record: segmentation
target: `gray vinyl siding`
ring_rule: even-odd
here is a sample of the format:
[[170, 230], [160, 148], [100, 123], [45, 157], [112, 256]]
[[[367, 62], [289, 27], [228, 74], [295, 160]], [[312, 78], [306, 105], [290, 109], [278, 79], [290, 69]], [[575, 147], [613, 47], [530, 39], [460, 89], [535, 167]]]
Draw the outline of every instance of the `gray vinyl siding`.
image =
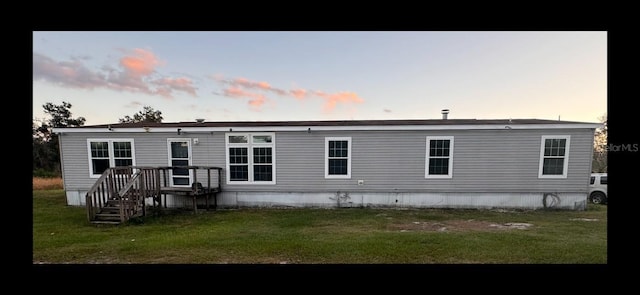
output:
[[[315, 192], [414, 192], [418, 191], [433, 192], [587, 192], [592, 159], [593, 129], [550, 129], [546, 130], [476, 130], [402, 131], [327, 131], [297, 132], [275, 132], [276, 174], [276, 184], [226, 184], [225, 132], [183, 134], [179, 136], [175, 133], [85, 133], [66, 133], [61, 138], [65, 186], [66, 190], [87, 190], [97, 179], [89, 177], [87, 138], [134, 138], [136, 166], [168, 166], [167, 138], [199, 138], [199, 145], [191, 144], [193, 165], [219, 166], [223, 168], [223, 191]], [[541, 135], [571, 135], [567, 179], [538, 179]], [[426, 140], [427, 136], [454, 136], [453, 165], [453, 177], [449, 179], [425, 179]], [[325, 137], [352, 137], [351, 179], [325, 179]], [[199, 174], [197, 180], [204, 183], [206, 174]], [[357, 185], [358, 180], [363, 180], [365, 185]]]
[[89, 177], [89, 167], [87, 145], [87, 138], [92, 137], [97, 137], [90, 134], [83, 134], [71, 133], [69, 134], [63, 134], [59, 135], [59, 141], [61, 152], [61, 161], [64, 185], [65, 190], [87, 190], [95, 183], [95, 179]]
[[[590, 170], [593, 130], [504, 130], [434, 131], [372, 131], [350, 132], [313, 132], [309, 134], [289, 132], [278, 132], [276, 137], [277, 161], [277, 190], [290, 191], [389, 191], [478, 192], [586, 192]], [[538, 179], [541, 135], [560, 135], [571, 135], [568, 174], [566, 179]], [[453, 175], [452, 179], [425, 179], [426, 136], [454, 136]], [[324, 179], [324, 137], [352, 136], [352, 164], [351, 179]], [[364, 185], [358, 187], [357, 180], [364, 180]], [[251, 190], [251, 187], [242, 187], [242, 190]]]

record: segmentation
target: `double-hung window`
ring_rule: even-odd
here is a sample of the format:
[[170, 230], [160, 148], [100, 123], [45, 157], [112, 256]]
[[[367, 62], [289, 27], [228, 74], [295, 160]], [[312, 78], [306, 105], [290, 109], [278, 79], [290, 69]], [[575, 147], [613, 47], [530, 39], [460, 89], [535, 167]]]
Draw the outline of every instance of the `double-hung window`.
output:
[[541, 137], [541, 146], [538, 178], [566, 178], [567, 174], [569, 154], [570, 139], [569, 135], [546, 135]]
[[325, 178], [336, 178], [351, 179], [351, 137], [325, 137]]
[[227, 173], [226, 171], [227, 184], [236, 184], [240, 183], [247, 184], [275, 184], [276, 180], [275, 173], [275, 133], [228, 133], [225, 135], [226, 143]]
[[426, 138], [426, 165], [425, 178], [452, 178], [453, 158], [454, 136], [430, 136]]
[[89, 160], [89, 174], [91, 178], [99, 178], [107, 168], [119, 166], [135, 166], [134, 139], [87, 139], [87, 144]]

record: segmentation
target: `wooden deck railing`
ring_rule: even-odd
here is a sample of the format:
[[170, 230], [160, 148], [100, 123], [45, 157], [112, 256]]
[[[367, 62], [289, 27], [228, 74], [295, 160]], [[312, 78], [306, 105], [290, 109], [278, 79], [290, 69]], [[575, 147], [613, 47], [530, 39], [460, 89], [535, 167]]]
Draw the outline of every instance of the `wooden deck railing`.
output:
[[[120, 222], [124, 222], [133, 217], [146, 215], [145, 199], [151, 197], [154, 201], [154, 207], [156, 199], [160, 204], [161, 195], [168, 192], [162, 188], [171, 187], [170, 174], [175, 169], [188, 169], [192, 171], [192, 183], [198, 183], [197, 170], [204, 168], [207, 172], [207, 182], [200, 187], [196, 185], [192, 186], [194, 196], [198, 194], [198, 190], [205, 189], [210, 192], [221, 187], [221, 172], [222, 168], [206, 166], [182, 166], [150, 167], [129, 166], [125, 167], [112, 167], [107, 169], [85, 195], [88, 221], [94, 221], [107, 205], [117, 205], [119, 209], [119, 216]], [[211, 170], [217, 170], [213, 184]]]
[[106, 206], [108, 201], [117, 199], [117, 194], [131, 178], [133, 173], [132, 167], [113, 167], [105, 170], [101, 176], [86, 194], [86, 204], [88, 217], [89, 221], [94, 220], [97, 214]]
[[[222, 188], [221, 178], [221, 174], [222, 168], [213, 166], [165, 166], [163, 167], [155, 167], [160, 171], [161, 177], [162, 187], [171, 187], [171, 172], [175, 169], [185, 169], [189, 170], [192, 178], [192, 183], [199, 183], [197, 170], [206, 170], [207, 174], [206, 185], [205, 183], [201, 183], [203, 187], [210, 190], [213, 188]], [[212, 175], [211, 171], [216, 170], [215, 175], [213, 175], [215, 177], [212, 181]]]
[[[222, 168], [213, 166], [166, 166], [157, 168], [161, 175], [161, 193], [165, 198], [164, 207], [167, 207], [166, 195], [180, 195], [192, 198], [194, 213], [197, 213], [197, 198], [204, 198], [207, 210], [209, 209], [209, 197], [213, 197], [215, 209], [217, 206], [216, 194], [222, 190]], [[178, 186], [173, 184], [172, 177], [172, 171], [189, 170], [190, 186]], [[180, 177], [185, 177], [182, 173]], [[200, 173], [201, 178], [197, 177]], [[206, 177], [204, 174], [206, 170]]]
[[143, 167], [138, 167], [136, 173], [134, 173], [130, 180], [119, 190], [117, 196], [119, 203], [121, 223], [133, 217], [142, 216], [146, 215], [146, 211], [145, 198], [150, 197], [159, 197], [160, 191], [160, 186], [158, 170], [153, 168]]

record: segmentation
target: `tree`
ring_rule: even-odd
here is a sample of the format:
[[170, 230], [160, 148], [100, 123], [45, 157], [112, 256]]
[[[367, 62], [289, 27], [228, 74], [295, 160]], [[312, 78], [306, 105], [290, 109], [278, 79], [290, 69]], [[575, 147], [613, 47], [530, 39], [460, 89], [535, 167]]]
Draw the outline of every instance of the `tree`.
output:
[[592, 172], [596, 173], [600, 173], [607, 172], [607, 116], [606, 112], [603, 116], [599, 117], [599, 121], [603, 123], [603, 128], [597, 128], [595, 132], [594, 143], [594, 148], [592, 166]]
[[148, 122], [157, 122], [159, 123], [163, 121], [162, 112], [158, 110], [154, 110], [151, 106], [144, 106], [142, 111], [140, 111], [131, 117], [127, 115], [123, 118], [120, 118], [119, 121], [121, 123], [127, 123]]
[[52, 133], [52, 128], [58, 128], [82, 126], [86, 121], [84, 117], [72, 118], [70, 108], [73, 106], [67, 102], [63, 102], [62, 105], [56, 105], [50, 102], [43, 105], [44, 112], [51, 117], [48, 119], [35, 119], [32, 123], [33, 151], [33, 171], [42, 170], [51, 172], [60, 173], [60, 162], [59, 153], [58, 136]]

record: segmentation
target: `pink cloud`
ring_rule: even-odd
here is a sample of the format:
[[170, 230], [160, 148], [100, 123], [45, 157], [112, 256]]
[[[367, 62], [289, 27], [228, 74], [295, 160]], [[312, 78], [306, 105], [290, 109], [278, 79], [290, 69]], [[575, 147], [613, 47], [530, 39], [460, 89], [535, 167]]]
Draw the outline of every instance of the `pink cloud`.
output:
[[231, 87], [223, 90], [224, 95], [232, 97], [243, 97], [247, 96], [243, 90], [239, 88], [235, 88]]
[[221, 75], [217, 74], [213, 76], [213, 79], [221, 83], [227, 84], [234, 87], [241, 87], [245, 89], [259, 90], [263, 90], [275, 93], [282, 96], [287, 95], [287, 91], [277, 88], [271, 86], [268, 82], [262, 81], [257, 82], [241, 77], [233, 79], [226, 79]]
[[245, 78], [240, 77], [235, 79], [230, 83], [237, 85], [241, 85], [247, 87], [251, 87], [253, 86], [249, 80]]
[[257, 111], [260, 111], [262, 107], [268, 99], [262, 94], [256, 93], [246, 91], [236, 87], [231, 87], [223, 90], [224, 95], [227, 96], [237, 98], [251, 98], [248, 102], [251, 108]]
[[90, 58], [72, 58], [72, 61], [56, 61], [49, 57], [33, 52], [33, 80], [42, 80], [65, 87], [86, 89], [103, 88], [120, 91], [161, 96], [172, 99], [175, 92], [184, 92], [196, 96], [196, 88], [190, 79], [182, 77], [160, 77], [155, 68], [162, 63], [152, 51], [137, 48], [126, 52], [120, 60], [116, 67], [109, 65], [105, 65], [96, 70], [89, 69], [83, 62]]
[[263, 91], [275, 93], [281, 96], [290, 96], [300, 101], [314, 97], [318, 97], [325, 100], [323, 107], [323, 111], [330, 112], [334, 110], [338, 104], [364, 103], [363, 99], [353, 92], [345, 91], [334, 93], [329, 93], [317, 90], [307, 90], [300, 88], [286, 90], [274, 87], [269, 83], [264, 81], [256, 82], [243, 77], [239, 77], [234, 79], [225, 79], [221, 74], [217, 74], [211, 77], [216, 81], [222, 84], [229, 85], [224, 91], [223, 95], [231, 97], [244, 97], [253, 98], [249, 101], [249, 105], [259, 108], [268, 100], [265, 95], [254, 91]]
[[263, 104], [265, 103], [266, 99], [264, 96], [260, 95], [253, 99], [248, 102], [250, 106], [260, 109]]
[[314, 93], [318, 96], [322, 97], [326, 100], [323, 109], [325, 112], [329, 112], [335, 109], [336, 105], [339, 103], [361, 103], [365, 101], [356, 94], [357, 93], [351, 92], [341, 92], [330, 94], [325, 93], [321, 91], [315, 91]]
[[56, 84], [68, 87], [77, 88], [83, 88], [92, 89], [98, 87], [103, 87], [107, 86], [104, 74], [93, 72], [89, 69], [79, 60], [75, 60], [70, 62], [66, 61], [61, 61], [59, 62], [41, 54], [33, 53], [33, 80], [44, 80]]
[[303, 89], [293, 89], [288, 92], [295, 98], [300, 100], [305, 99], [306, 95], [307, 95], [307, 91]]
[[267, 89], [267, 90], [272, 88], [269, 83], [265, 82], [258, 82], [257, 85], [258, 87], [263, 89]]
[[153, 53], [149, 51], [144, 49], [137, 48], [132, 51], [133, 56], [126, 56], [120, 59], [120, 63], [131, 75], [136, 76], [145, 76], [149, 75], [154, 72], [155, 68], [160, 62]]
[[196, 92], [197, 88], [194, 87], [191, 79], [183, 77], [178, 78], [163, 78], [159, 80], [152, 82], [157, 85], [162, 86], [161, 88], [167, 89], [170, 94], [171, 90], [182, 91], [190, 94], [195, 97], [197, 96]]
[[159, 95], [169, 99], [173, 98], [171, 89], [166, 87], [160, 87], [156, 89], [153, 94]]
[[151, 95], [158, 94], [162, 95], [164, 94], [153, 91], [145, 81], [140, 77], [132, 76], [127, 72], [120, 72], [117, 71], [109, 73], [106, 79], [107, 84], [106, 86], [112, 90], [125, 91], [137, 93], [139, 92], [144, 93]]

